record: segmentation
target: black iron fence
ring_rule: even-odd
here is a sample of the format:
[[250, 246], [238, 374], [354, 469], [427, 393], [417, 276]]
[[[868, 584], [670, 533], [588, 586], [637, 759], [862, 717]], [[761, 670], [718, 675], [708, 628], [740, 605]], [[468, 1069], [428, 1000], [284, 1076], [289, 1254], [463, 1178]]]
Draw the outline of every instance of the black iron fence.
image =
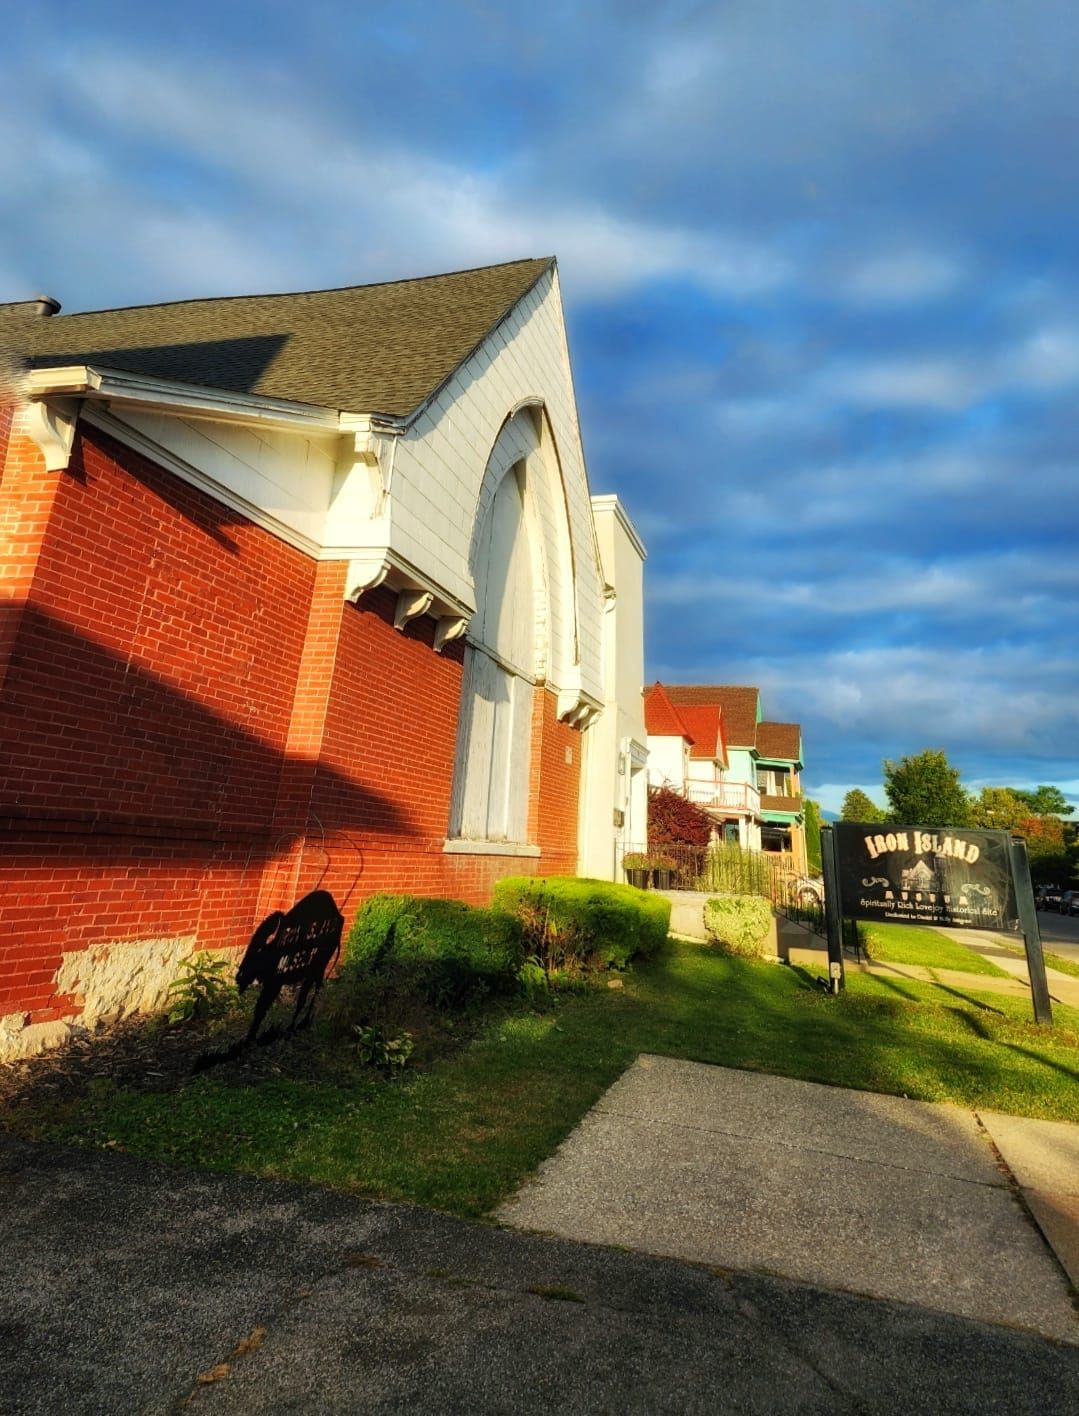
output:
[[768, 899], [781, 913], [821, 933], [824, 929], [822, 888], [795, 870], [792, 856], [785, 853], [748, 850], [733, 843], [717, 842], [708, 846], [662, 845], [626, 845], [621, 862], [626, 882], [645, 888], [688, 890], [720, 894], [757, 895]]

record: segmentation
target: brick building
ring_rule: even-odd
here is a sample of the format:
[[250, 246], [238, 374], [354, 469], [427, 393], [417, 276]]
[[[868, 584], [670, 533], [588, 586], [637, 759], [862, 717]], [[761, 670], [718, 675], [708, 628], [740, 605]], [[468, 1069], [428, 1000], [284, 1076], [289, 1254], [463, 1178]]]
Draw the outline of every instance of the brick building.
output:
[[[0, 633], [0, 828], [0, 1056], [64, 1036], [67, 1023], [154, 1002], [191, 950], [240, 945], [260, 917], [321, 883], [349, 915], [374, 890], [406, 890], [483, 901], [505, 873], [574, 873], [589, 820], [611, 821], [612, 801], [581, 800], [587, 728], [610, 700], [602, 662], [612, 595], [600, 559], [580, 438], [555, 262], [541, 259], [410, 281], [304, 294], [211, 299], [66, 316], [49, 300], [0, 307], [7, 391], [0, 399], [0, 566], [5, 601]], [[639, 636], [639, 606], [625, 621]]]

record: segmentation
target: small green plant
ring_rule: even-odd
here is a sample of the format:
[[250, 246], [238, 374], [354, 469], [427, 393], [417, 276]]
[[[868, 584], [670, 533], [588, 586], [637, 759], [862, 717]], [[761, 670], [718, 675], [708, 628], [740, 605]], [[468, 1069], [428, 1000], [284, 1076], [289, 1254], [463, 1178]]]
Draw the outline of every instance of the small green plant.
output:
[[167, 1015], [169, 1023], [204, 1020], [223, 1011], [232, 1000], [234, 990], [228, 976], [230, 972], [228, 962], [203, 952], [184, 960], [180, 966], [178, 976], [168, 987], [169, 1003]]
[[414, 1040], [411, 1032], [405, 1031], [395, 1036], [388, 1036], [380, 1026], [374, 1024], [366, 1026], [356, 1026], [353, 1030], [357, 1040], [356, 1049], [360, 1061], [366, 1065], [373, 1066], [391, 1076], [399, 1074], [408, 1063], [414, 1048]]
[[644, 853], [636, 852], [631, 852], [623, 856], [623, 869], [630, 870], [647, 869], [651, 868], [651, 857]]
[[704, 906], [704, 925], [714, 943], [722, 952], [740, 957], [755, 958], [761, 956], [772, 918], [771, 908], [765, 900], [755, 896], [735, 896], [709, 899]]
[[529, 1001], [534, 1001], [548, 994], [550, 984], [548, 972], [539, 956], [531, 955], [521, 965], [518, 971], [518, 976], [523, 993]]

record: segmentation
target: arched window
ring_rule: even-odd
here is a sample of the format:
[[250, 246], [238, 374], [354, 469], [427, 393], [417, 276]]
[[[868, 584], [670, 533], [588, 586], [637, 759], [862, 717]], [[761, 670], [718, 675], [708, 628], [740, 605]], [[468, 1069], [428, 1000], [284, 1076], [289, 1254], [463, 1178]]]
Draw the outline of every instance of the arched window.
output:
[[527, 844], [532, 708], [536, 658], [536, 588], [523, 462], [507, 471], [490, 502], [476, 544], [474, 575], [477, 610], [469, 631], [462, 691], [451, 835], [466, 840]]

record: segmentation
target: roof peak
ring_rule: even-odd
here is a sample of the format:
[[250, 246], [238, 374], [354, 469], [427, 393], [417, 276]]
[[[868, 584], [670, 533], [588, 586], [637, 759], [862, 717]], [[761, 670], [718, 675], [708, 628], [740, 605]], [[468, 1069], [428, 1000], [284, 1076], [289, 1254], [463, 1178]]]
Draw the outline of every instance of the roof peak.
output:
[[150, 378], [367, 414], [406, 418], [415, 416], [514, 311], [531, 299], [555, 298], [557, 264], [552, 256], [454, 272], [317, 291], [210, 297], [29, 320], [3, 315], [4, 328], [17, 330], [14, 353], [34, 368], [86, 364]]
[[[673, 728], [688, 744], [693, 745], [695, 740], [661, 682], [657, 680], [652, 686], [644, 691], [646, 723], [646, 730], [654, 736], [666, 736], [675, 735], [663, 729]], [[652, 727], [648, 725], [649, 708], [653, 702], [658, 704], [658, 713], [654, 708], [652, 715]]]
[[[252, 291], [220, 295], [190, 296], [172, 300], [139, 302], [135, 304], [79, 310], [61, 316], [64, 322], [90, 316], [116, 314], [153, 309], [163, 310], [186, 305], [221, 304], [246, 300], [281, 300], [328, 295], [344, 295], [356, 292], [396, 286], [412, 285], [528, 265], [549, 269], [557, 264], [556, 256], [524, 258], [455, 270], [340, 286], [280, 291]], [[29, 300], [14, 303], [35, 303]], [[61, 307], [56, 300], [57, 311]]]

